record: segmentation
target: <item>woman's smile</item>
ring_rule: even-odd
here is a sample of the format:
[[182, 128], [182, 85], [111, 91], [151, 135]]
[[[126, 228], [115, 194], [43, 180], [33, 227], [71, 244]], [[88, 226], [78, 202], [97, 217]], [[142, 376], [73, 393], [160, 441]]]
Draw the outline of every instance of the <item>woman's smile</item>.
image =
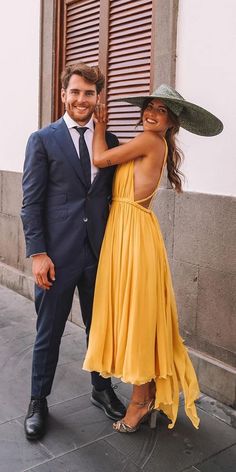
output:
[[148, 104], [143, 113], [143, 124], [144, 130], [149, 130], [158, 132], [164, 135], [169, 125], [169, 119], [167, 109], [165, 105], [162, 101], [158, 99], [154, 99], [149, 103]]

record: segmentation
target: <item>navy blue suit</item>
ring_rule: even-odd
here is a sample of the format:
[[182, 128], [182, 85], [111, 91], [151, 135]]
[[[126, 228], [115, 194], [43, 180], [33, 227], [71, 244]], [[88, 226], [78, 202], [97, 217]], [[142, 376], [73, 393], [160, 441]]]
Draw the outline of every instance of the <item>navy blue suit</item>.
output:
[[[70, 310], [76, 285], [78, 288], [82, 315], [88, 336], [90, 327], [94, 289], [98, 259], [109, 210], [112, 188], [112, 181], [115, 168], [111, 167], [101, 169], [95, 178], [89, 190], [87, 190], [82, 168], [68, 129], [62, 118], [56, 122], [32, 134], [29, 139], [27, 146], [23, 177], [23, 204], [21, 214], [26, 242], [26, 253], [27, 257], [33, 254], [46, 252], [55, 265], [56, 279], [48, 292], [36, 286], [35, 291], [35, 303], [37, 314], [37, 333], [33, 356], [32, 383], [32, 395], [36, 397], [45, 397], [50, 393], [57, 363], [61, 339]], [[96, 373], [92, 373], [92, 382], [95, 387], [101, 389], [110, 385], [110, 379], [103, 379]], [[107, 131], [106, 138], [109, 149], [118, 145], [118, 138]]]

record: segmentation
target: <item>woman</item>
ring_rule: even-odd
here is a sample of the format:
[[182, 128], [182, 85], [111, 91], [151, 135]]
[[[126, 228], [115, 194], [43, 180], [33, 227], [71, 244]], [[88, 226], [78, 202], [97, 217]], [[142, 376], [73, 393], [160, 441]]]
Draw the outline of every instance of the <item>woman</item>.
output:
[[196, 134], [209, 136], [220, 133], [223, 128], [221, 121], [207, 111], [186, 101], [171, 87], [162, 84], [150, 97], [129, 97], [122, 100], [141, 107], [141, 120], [143, 124], [143, 132], [132, 140], [116, 148], [108, 150], [105, 142], [106, 116], [105, 108], [101, 106], [95, 116], [96, 124], [94, 136], [93, 153], [94, 164], [99, 167], [118, 165], [113, 186], [113, 200], [101, 252], [97, 276], [89, 344], [83, 368], [89, 371], [99, 371], [103, 377], [114, 376], [133, 385], [132, 397], [124, 418], [112, 425], [117, 431], [128, 433], [136, 431], [145, 419], [151, 419], [151, 426], [155, 426], [156, 410], [162, 410], [171, 421], [169, 428], [174, 426], [177, 415], [180, 389], [184, 392], [186, 413], [197, 429], [199, 422], [194, 402], [199, 396], [198, 382], [190, 359], [179, 333], [176, 306], [165, 248], [158, 222], [150, 207], [151, 200], [156, 192], [166, 164], [170, 183], [176, 191], [181, 192], [181, 182], [179, 168], [181, 156], [175, 145], [175, 136], [181, 126]]

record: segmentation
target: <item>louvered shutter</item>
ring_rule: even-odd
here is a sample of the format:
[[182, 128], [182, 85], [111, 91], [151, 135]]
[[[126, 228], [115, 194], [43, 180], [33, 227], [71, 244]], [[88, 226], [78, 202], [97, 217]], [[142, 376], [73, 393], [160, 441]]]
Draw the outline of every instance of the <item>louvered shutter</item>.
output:
[[152, 13], [156, 0], [57, 0], [57, 35], [55, 81], [55, 96], [57, 100], [55, 107], [55, 120], [63, 113], [60, 96], [60, 73], [66, 65], [82, 61], [90, 65], [99, 65], [106, 76], [106, 90], [105, 95], [108, 106], [108, 129], [116, 133], [122, 142], [135, 136], [137, 132], [136, 125], [139, 119], [140, 113], [139, 109], [119, 102], [113, 102], [115, 97], [125, 95], [137, 95], [150, 94], [151, 57], [152, 27]]
[[113, 130], [122, 142], [134, 137], [137, 132], [136, 125], [140, 116], [140, 109], [114, 101], [117, 96], [134, 95], [148, 95], [150, 91], [150, 76], [152, 24], [152, 0], [110, 0], [109, 23], [109, 39], [108, 58], [107, 81], [107, 96], [109, 125], [108, 129]]
[[82, 61], [90, 65], [98, 65], [99, 45], [99, 31], [100, 9], [100, 4], [99, 0], [72, 0], [65, 2], [65, 6], [66, 10], [64, 15], [65, 21], [65, 65], [66, 65]]

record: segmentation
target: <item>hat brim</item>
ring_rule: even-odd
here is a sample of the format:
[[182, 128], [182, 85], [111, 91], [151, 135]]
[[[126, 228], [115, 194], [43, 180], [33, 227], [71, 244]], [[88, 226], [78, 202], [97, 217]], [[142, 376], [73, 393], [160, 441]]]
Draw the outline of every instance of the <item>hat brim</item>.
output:
[[[179, 121], [180, 126], [192, 133], [202, 136], [213, 136], [217, 135], [221, 133], [223, 129], [223, 123], [214, 115], [205, 109], [199, 106], [187, 101], [183, 99], [162, 97], [164, 96], [156, 94], [155, 95], [143, 96], [136, 96], [116, 98], [115, 101], [123, 101], [131, 104], [138, 107], [142, 108], [144, 102], [148, 99], [154, 99], [158, 98], [163, 101], [170, 110], [175, 114], [176, 104], [181, 108], [181, 112], [177, 117]], [[173, 111], [171, 106], [171, 105], [173, 105]]]

